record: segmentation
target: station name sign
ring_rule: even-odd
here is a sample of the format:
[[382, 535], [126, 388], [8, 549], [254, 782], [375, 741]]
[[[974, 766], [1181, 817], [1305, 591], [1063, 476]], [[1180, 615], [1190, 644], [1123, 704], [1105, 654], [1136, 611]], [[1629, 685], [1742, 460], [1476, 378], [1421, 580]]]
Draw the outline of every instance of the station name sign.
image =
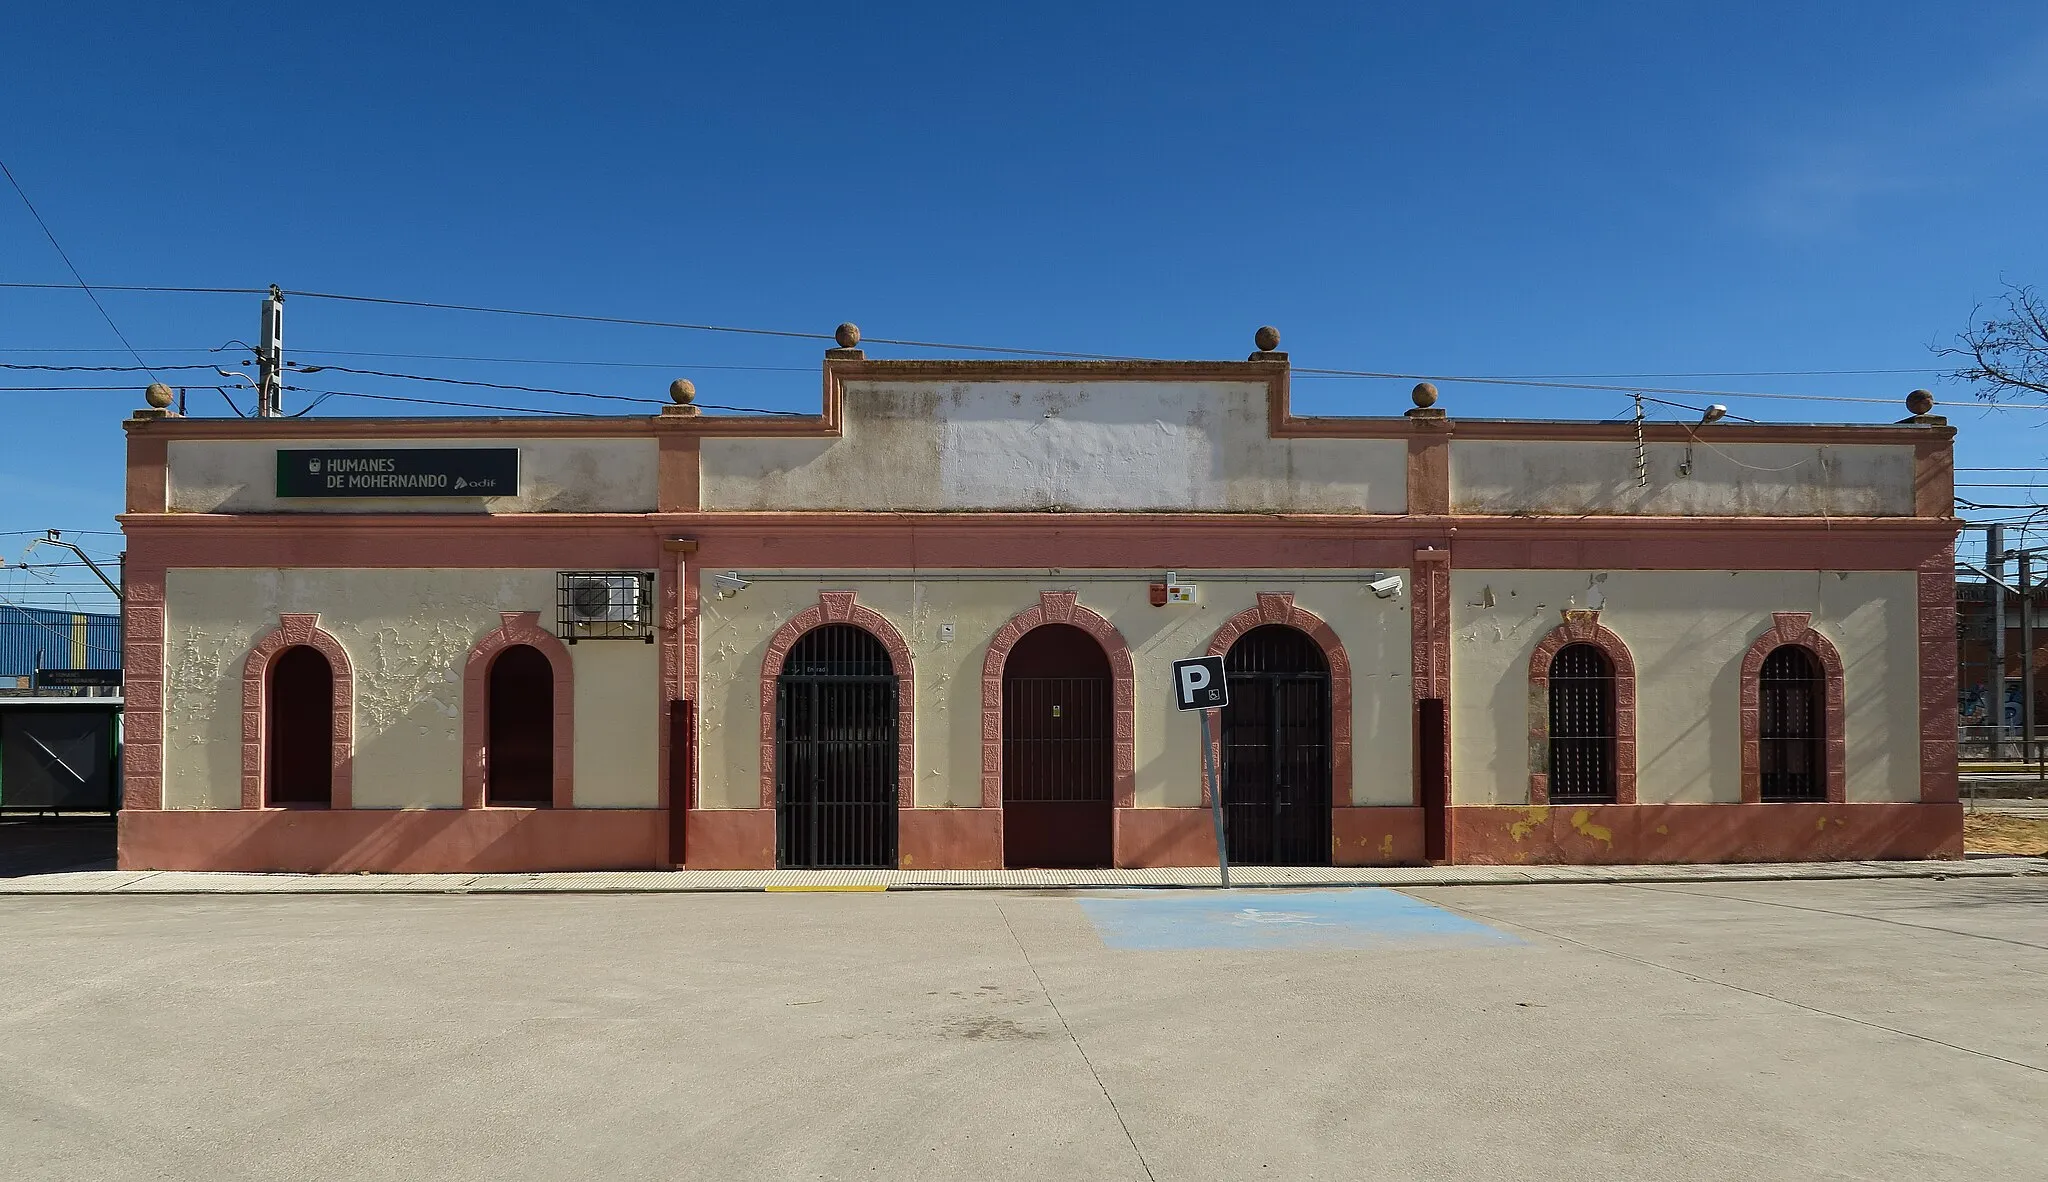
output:
[[519, 492], [519, 450], [515, 448], [418, 448], [414, 449], [280, 449], [277, 453], [277, 496], [281, 498], [432, 497], [471, 498], [513, 496]]
[[122, 671], [118, 669], [41, 669], [34, 673], [35, 686], [40, 688], [119, 687], [122, 683]]

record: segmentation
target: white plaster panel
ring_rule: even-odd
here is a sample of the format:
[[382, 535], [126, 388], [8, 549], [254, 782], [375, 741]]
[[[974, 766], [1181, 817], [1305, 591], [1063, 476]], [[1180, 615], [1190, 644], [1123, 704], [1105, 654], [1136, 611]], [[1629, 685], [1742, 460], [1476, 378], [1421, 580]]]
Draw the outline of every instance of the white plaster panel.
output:
[[[462, 676], [468, 653], [480, 637], [501, 625], [501, 611], [539, 611], [543, 627], [552, 627], [556, 572], [548, 570], [400, 569], [208, 569], [172, 569], [166, 576], [165, 808], [238, 808], [240, 797], [242, 675], [249, 650], [286, 613], [314, 613], [349, 655], [355, 674], [354, 804], [359, 808], [461, 807]], [[578, 804], [650, 804], [655, 800], [659, 694], [653, 673], [657, 645], [587, 641], [571, 648], [577, 676], [576, 760]]]
[[703, 440], [701, 496], [706, 509], [1197, 511], [1396, 513], [1406, 510], [1406, 440], [1271, 439], [1265, 384], [1240, 382], [853, 382], [845, 386], [844, 434], [837, 440], [762, 440], [714, 437]]
[[1919, 800], [1917, 585], [1912, 572], [1452, 571], [1452, 764], [1456, 804], [1526, 804], [1529, 773], [1529, 661], [1538, 642], [1560, 623], [1564, 608], [1600, 608], [1600, 622], [1627, 643], [1637, 668], [1637, 794], [1640, 803], [1736, 802], [1740, 800], [1739, 680], [1742, 657], [1778, 611], [1812, 612], [1814, 626], [1838, 648], [1845, 668], [1847, 792], [1849, 802]]
[[[502, 513], [551, 512], [651, 512], [657, 508], [657, 444], [652, 438], [525, 439], [483, 440], [472, 438], [384, 440], [368, 435], [359, 437], [285, 441], [217, 440], [172, 441], [168, 447], [170, 509], [175, 512], [246, 513], [280, 512], [399, 513], [480, 511]], [[471, 498], [281, 498], [276, 497], [276, 453], [282, 449], [369, 447], [396, 449], [468, 447], [517, 447], [520, 452], [520, 494], [513, 497]]]
[[[762, 661], [769, 639], [785, 621], [817, 603], [820, 590], [854, 590], [860, 603], [881, 613], [906, 637], [915, 664], [915, 803], [921, 807], [978, 807], [981, 797], [981, 676], [989, 640], [1011, 617], [1035, 605], [1041, 590], [1076, 590], [1080, 603], [1106, 616], [1131, 646], [1135, 672], [1135, 803], [1142, 807], [1199, 805], [1202, 770], [1198, 722], [1174, 708], [1169, 676], [1171, 660], [1206, 652], [1211, 636], [1233, 615], [1254, 605], [1259, 591], [1293, 591], [1298, 605], [1325, 618], [1346, 648], [1353, 671], [1354, 784], [1335, 787], [1339, 799], [1361, 804], [1409, 804], [1412, 798], [1411, 759], [1410, 621], [1406, 599], [1379, 600], [1354, 581], [1292, 582], [1287, 571], [1245, 580], [1182, 570], [1181, 577], [1202, 589], [1198, 605], [1158, 608], [1149, 605], [1146, 575], [1114, 580], [998, 575], [922, 580], [913, 576], [823, 580], [751, 570], [752, 587], [721, 601], [706, 576], [701, 588], [700, 799], [709, 808], [758, 808]], [[953, 639], [942, 639], [945, 624], [953, 625]]]
[[659, 646], [626, 640], [584, 640], [570, 647], [575, 673], [574, 803], [577, 808], [621, 807], [659, 808], [659, 729], [661, 704]]
[[1452, 511], [1477, 514], [1609, 514], [1769, 516], [1911, 516], [1914, 512], [1915, 453], [1912, 444], [1831, 446], [1745, 443], [1697, 444], [1690, 449], [1690, 474], [1681, 474], [1689, 453], [1685, 443], [1647, 444], [1647, 487], [1637, 483], [1635, 444], [1584, 441], [1454, 440], [1449, 450]]

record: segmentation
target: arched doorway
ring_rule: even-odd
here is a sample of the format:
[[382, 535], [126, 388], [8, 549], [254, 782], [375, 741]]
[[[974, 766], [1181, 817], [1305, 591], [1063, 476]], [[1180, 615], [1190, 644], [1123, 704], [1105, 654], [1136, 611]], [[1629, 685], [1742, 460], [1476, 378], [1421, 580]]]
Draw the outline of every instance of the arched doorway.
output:
[[554, 670], [547, 656], [529, 644], [514, 644], [502, 650], [491, 662], [487, 686], [488, 729], [486, 767], [486, 802], [493, 806], [548, 807], [553, 800], [554, 718]]
[[265, 804], [278, 807], [330, 807], [333, 799], [334, 687], [333, 669], [326, 656], [313, 646], [301, 644], [287, 648], [277, 656], [268, 676], [269, 696], [266, 724], [268, 748], [265, 754]]
[[1231, 645], [1224, 658], [1231, 700], [1222, 713], [1221, 778], [1229, 855], [1233, 863], [1252, 865], [1327, 865], [1331, 864], [1332, 748], [1330, 669], [1319, 646], [1311, 636], [1286, 624], [1267, 624], [1252, 629]]
[[775, 782], [778, 866], [785, 868], [895, 868], [897, 857], [898, 758], [898, 679], [889, 654], [880, 639], [856, 625], [837, 623], [818, 627], [800, 637], [788, 653], [776, 683]]
[[1114, 709], [1111, 665], [1103, 648], [1091, 634], [1071, 624], [1048, 623], [1028, 631], [1009, 652], [1003, 666], [1002, 796], [1005, 865], [1012, 867], [1104, 868], [1113, 862]]

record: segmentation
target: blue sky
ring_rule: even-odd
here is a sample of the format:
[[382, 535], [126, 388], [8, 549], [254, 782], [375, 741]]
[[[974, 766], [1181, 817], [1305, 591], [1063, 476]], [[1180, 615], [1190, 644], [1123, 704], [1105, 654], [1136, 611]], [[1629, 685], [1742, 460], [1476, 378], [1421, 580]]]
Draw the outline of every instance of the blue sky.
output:
[[[1166, 357], [1240, 357], [1258, 323], [1277, 323], [1297, 365], [1427, 374], [1616, 375], [1614, 383], [1895, 399], [1936, 379], [1927, 343], [1950, 338], [2004, 280], [2048, 283], [2039, 194], [2048, 190], [2048, 8], [2035, 4], [1579, 4], [1019, 6], [475, 6], [12, 5], [0, 20], [0, 153], [93, 282], [284, 288], [821, 332], [848, 318], [873, 336]], [[302, 361], [660, 398], [670, 377], [692, 376], [705, 402], [812, 408], [820, 343], [296, 300], [288, 305], [287, 346]], [[0, 530], [111, 530], [121, 494], [121, 419], [140, 399], [123, 392], [10, 393], [0, 444]], [[106, 306], [151, 364], [191, 363], [258, 328], [256, 298], [108, 293]], [[0, 361], [133, 365], [82, 293], [0, 290]], [[1967, 466], [2032, 466], [2048, 448], [2047, 413], [1949, 406]], [[1626, 394], [1442, 384], [1453, 414], [1604, 418], [1626, 412]], [[0, 281], [61, 282], [70, 276], [12, 192], [0, 191]], [[1312, 413], [1398, 413], [1411, 382], [1301, 378], [1296, 403]], [[1899, 406], [1720, 400], [1770, 420], [1891, 420]], [[489, 402], [521, 395], [348, 376], [346, 389]], [[644, 363], [543, 365], [340, 355], [315, 350]], [[0, 595], [43, 603], [72, 589], [0, 571]], [[1898, 369], [1927, 373], [1658, 377], [1652, 375]], [[142, 385], [141, 374], [65, 375], [72, 385]], [[2020, 488], [1975, 490], [1985, 501], [2048, 502]], [[228, 413], [209, 390], [191, 395], [194, 411]], [[315, 413], [396, 408], [334, 399]], [[47, 375], [13, 372], [0, 385], [58, 384]], [[2028, 474], [1972, 473], [1964, 479], [2029, 483]], [[10, 564], [27, 536], [0, 536]], [[331, 372], [300, 384], [342, 389]]]

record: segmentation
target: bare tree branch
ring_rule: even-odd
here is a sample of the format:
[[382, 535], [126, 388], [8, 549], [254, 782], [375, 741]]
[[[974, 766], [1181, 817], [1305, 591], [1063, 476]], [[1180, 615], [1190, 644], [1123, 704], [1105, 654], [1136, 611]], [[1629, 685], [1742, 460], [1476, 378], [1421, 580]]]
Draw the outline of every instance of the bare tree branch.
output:
[[1972, 327], [1957, 336], [1955, 345], [1932, 349], [1939, 356], [1964, 359], [1964, 364], [1947, 375], [1951, 380], [1976, 385], [1976, 397], [1994, 404], [2026, 393], [2048, 395], [2048, 297], [2041, 297], [2033, 287], [2007, 283], [2002, 310], [1986, 318], [1982, 305], [1972, 310]]

